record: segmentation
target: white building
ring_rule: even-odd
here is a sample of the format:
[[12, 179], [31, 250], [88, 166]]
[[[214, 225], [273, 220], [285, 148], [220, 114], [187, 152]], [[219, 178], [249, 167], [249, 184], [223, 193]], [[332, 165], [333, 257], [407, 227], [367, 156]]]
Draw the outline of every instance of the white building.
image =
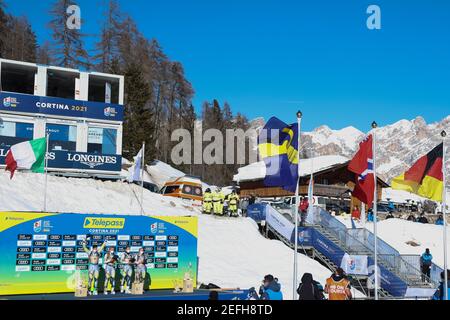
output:
[[24, 141], [43, 137], [49, 132], [49, 143], [48, 164], [49, 170], [66, 174], [119, 175], [121, 166], [123, 119], [124, 76], [49, 66], [10, 60], [0, 59], [0, 165], [4, 165], [5, 156], [11, 145]]

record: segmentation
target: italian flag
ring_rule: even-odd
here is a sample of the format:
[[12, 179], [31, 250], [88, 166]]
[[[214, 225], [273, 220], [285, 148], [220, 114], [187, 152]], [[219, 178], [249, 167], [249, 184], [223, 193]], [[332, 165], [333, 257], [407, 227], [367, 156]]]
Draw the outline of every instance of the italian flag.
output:
[[10, 177], [12, 180], [14, 173], [17, 168], [24, 169], [31, 169], [33, 172], [42, 173], [44, 172], [45, 157], [46, 149], [46, 137], [37, 139], [23, 142], [13, 145], [7, 153], [5, 162], [6, 166], [5, 170], [10, 171], [11, 175]]

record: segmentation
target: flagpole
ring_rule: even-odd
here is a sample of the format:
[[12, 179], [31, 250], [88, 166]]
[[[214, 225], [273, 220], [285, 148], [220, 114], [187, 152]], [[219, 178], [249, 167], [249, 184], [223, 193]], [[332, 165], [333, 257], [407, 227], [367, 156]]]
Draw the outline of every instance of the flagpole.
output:
[[296, 201], [295, 202], [295, 231], [294, 254], [294, 261], [293, 282], [293, 298], [295, 301], [297, 285], [298, 269], [298, 227], [299, 195], [300, 163], [300, 144], [301, 128], [302, 112], [298, 110], [297, 115], [298, 142], [297, 151], [298, 152], [297, 159], [297, 177], [295, 197]]
[[143, 205], [144, 191], [144, 185], [143, 187], [144, 181], [144, 177], [145, 159], [145, 140], [142, 145], [142, 149], [141, 164], [141, 210], [140, 214], [143, 215], [144, 211]]
[[379, 300], [378, 291], [378, 281], [379, 277], [378, 272], [378, 259], [377, 254], [378, 248], [377, 239], [378, 241], [377, 232], [377, 205], [378, 199], [377, 186], [376, 163], [376, 133], [377, 123], [374, 121], [372, 124], [372, 128], [373, 130], [372, 135], [373, 143], [372, 147], [373, 159], [373, 164], [374, 186], [374, 196], [373, 205], [374, 239], [374, 266], [375, 286], [374, 284], [375, 290], [375, 300]]
[[44, 170], [45, 174], [44, 191], [44, 201], [43, 212], [46, 212], [47, 210], [47, 189], [48, 171], [48, 159], [47, 155], [48, 153], [49, 137], [49, 133], [47, 133], [46, 136], [46, 151], [44, 157]]
[[443, 155], [442, 162], [443, 184], [442, 206], [443, 216], [443, 238], [444, 246], [443, 244], [444, 254], [444, 284], [443, 288], [444, 292], [444, 298], [447, 302], [448, 298], [448, 276], [447, 272], [448, 268], [447, 261], [447, 226], [446, 203], [446, 162], [445, 164], [446, 158], [446, 132], [444, 129], [441, 133], [443, 144]]

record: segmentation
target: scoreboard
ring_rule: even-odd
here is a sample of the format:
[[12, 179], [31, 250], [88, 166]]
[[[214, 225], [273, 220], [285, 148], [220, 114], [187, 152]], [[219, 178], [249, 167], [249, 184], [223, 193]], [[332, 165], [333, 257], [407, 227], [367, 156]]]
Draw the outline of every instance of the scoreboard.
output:
[[[164, 268], [178, 268], [178, 235], [161, 235], [157, 236], [151, 235], [89, 235], [23, 234], [19, 234], [17, 242], [16, 272], [41, 271], [64, 271], [87, 270], [89, 262], [88, 256], [83, 247], [83, 243], [87, 238], [93, 239], [85, 241], [88, 249], [93, 245], [97, 245], [99, 249], [105, 241], [107, 241], [103, 254], [109, 247], [114, 247], [116, 253], [121, 254], [128, 245], [132, 253], [137, 253], [141, 247], [144, 248], [147, 269]], [[99, 264], [103, 264], [103, 260], [101, 256]]]
[[[141, 247], [145, 251], [147, 271], [152, 279], [151, 288], [165, 289], [173, 288], [175, 280], [182, 280], [185, 272], [190, 272], [196, 278], [197, 260], [197, 217], [189, 217], [96, 215], [61, 213], [0, 212], [0, 250], [2, 257], [0, 264], [0, 295], [13, 294], [66, 292], [73, 291], [66, 280], [77, 271], [87, 271], [89, 263], [88, 255], [83, 248], [83, 242], [89, 251], [94, 244], [99, 248], [106, 242], [98, 264], [103, 265], [103, 256], [111, 246], [119, 257], [129, 245], [131, 253], [137, 253]], [[118, 267], [123, 267], [119, 262]]]

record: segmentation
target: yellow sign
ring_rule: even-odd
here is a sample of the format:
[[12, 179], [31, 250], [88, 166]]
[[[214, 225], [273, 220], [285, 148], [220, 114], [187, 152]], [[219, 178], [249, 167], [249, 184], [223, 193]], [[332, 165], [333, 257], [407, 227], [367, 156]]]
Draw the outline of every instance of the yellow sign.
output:
[[54, 215], [56, 214], [48, 213], [23, 212], [1, 212], [0, 217], [0, 232], [1, 232], [10, 228], [28, 221], [49, 216]]
[[87, 228], [108, 229], [123, 229], [125, 224], [125, 219], [123, 218], [104, 218], [90, 217], [86, 217], [84, 221], [83, 228]]

